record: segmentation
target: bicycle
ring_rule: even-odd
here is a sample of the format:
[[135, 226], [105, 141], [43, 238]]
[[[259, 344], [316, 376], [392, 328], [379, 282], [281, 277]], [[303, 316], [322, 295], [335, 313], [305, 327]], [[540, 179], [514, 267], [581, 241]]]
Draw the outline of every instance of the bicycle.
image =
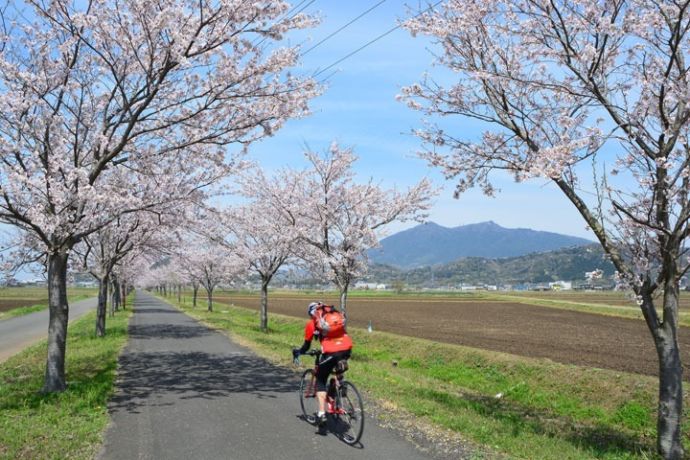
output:
[[[334, 376], [330, 377], [326, 400], [326, 414], [334, 420], [334, 433], [339, 436], [342, 441], [350, 445], [356, 444], [362, 437], [364, 426], [364, 412], [362, 398], [355, 385], [348, 381], [344, 380], [344, 373], [347, 369], [347, 360], [341, 360], [333, 371]], [[312, 350], [304, 354], [316, 357], [314, 368], [305, 370], [301, 378], [299, 391], [300, 403], [304, 419], [312, 425], [317, 425], [318, 421], [315, 415], [318, 410], [318, 399], [316, 395], [316, 377], [319, 359], [321, 354], [321, 350]], [[299, 357], [295, 357], [295, 364], [299, 364]]]

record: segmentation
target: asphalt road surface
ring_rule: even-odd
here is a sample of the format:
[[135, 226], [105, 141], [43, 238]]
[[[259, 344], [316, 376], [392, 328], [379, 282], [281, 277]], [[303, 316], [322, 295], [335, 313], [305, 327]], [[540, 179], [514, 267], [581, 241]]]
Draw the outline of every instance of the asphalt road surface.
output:
[[330, 460], [383, 459], [407, 460], [432, 458], [395, 433], [379, 427], [372, 419], [367, 419], [361, 445], [348, 446], [331, 433], [318, 434], [316, 428], [302, 420], [297, 391], [298, 377], [292, 371], [272, 365], [231, 341], [227, 337], [204, 326], [160, 300], [144, 292], [138, 291], [135, 303], [135, 313], [130, 324], [130, 341], [121, 356], [117, 389], [109, 407], [111, 418], [99, 459], [252, 459], [326, 459]]
[[[32, 344], [48, 336], [49, 311], [47, 309], [42, 311], [0, 321], [0, 362], [1, 362]], [[92, 298], [71, 303], [69, 307], [69, 318], [70, 322], [86, 313], [97, 306], [97, 298]]]

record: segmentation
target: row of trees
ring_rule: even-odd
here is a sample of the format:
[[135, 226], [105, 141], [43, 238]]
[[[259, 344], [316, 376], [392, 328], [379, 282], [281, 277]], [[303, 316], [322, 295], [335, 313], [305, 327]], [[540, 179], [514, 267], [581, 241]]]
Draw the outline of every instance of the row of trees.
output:
[[200, 204], [209, 194], [209, 187], [238, 170], [239, 157], [252, 142], [274, 132], [289, 118], [307, 114], [307, 101], [321, 90], [312, 79], [291, 75], [286, 70], [298, 63], [298, 49], [272, 45], [292, 30], [310, 26], [314, 20], [302, 14], [288, 15], [289, 5], [282, 1], [240, 1], [231, 6], [226, 2], [126, 0], [106, 1], [25, 0], [4, 7], [0, 76], [0, 221], [20, 230], [22, 247], [46, 259], [50, 312], [47, 361], [44, 392], [65, 390], [65, 350], [68, 314], [66, 283], [68, 264], [81, 264], [75, 254], [88, 261], [99, 280], [107, 281], [116, 265], [131, 267], [122, 260], [137, 247], [152, 245], [153, 228], [165, 222], [189, 222], [188, 208]]
[[[153, 264], [166, 260], [179, 271], [173, 276], [204, 286], [210, 296], [220, 280], [252, 269], [261, 277], [263, 288], [262, 327], [266, 327], [267, 287], [278, 267], [292, 259], [319, 273], [332, 273], [345, 301], [350, 283], [364, 268], [358, 257], [376, 242], [376, 230], [394, 219], [420, 218], [432, 192], [427, 181], [403, 193], [353, 183], [353, 153], [334, 145], [328, 155], [306, 154], [312, 167], [301, 171], [284, 169], [274, 178], [246, 165], [242, 158], [252, 143], [277, 131], [287, 119], [308, 114], [308, 101], [322, 90], [311, 78], [292, 75], [288, 70], [298, 63], [299, 49], [276, 45], [290, 31], [311, 26], [314, 18], [292, 11], [286, 2], [245, 0], [233, 2], [118, 0], [76, 2], [28, 0], [10, 3], [2, 11], [0, 61], [0, 221], [17, 229], [13, 261], [41, 261], [47, 270], [50, 315], [44, 393], [65, 390], [65, 352], [69, 311], [66, 288], [68, 270], [88, 271], [100, 282], [96, 334], [104, 336], [109, 288], [115, 303], [120, 302], [128, 287]], [[229, 181], [238, 184], [244, 205], [226, 209], [211, 209], [207, 199], [226, 190]]]
[[257, 276], [261, 284], [261, 329], [266, 330], [268, 326], [268, 287], [276, 272], [287, 264], [294, 268], [307, 271], [319, 278], [333, 282], [340, 289], [341, 308], [346, 310], [348, 289], [366, 270], [366, 251], [377, 245], [381, 228], [392, 221], [419, 220], [424, 217], [434, 191], [428, 181], [424, 180], [405, 191], [387, 190], [371, 182], [356, 184], [353, 168], [356, 158], [353, 152], [334, 143], [323, 156], [310, 151], [305, 153], [309, 166], [303, 170], [283, 169], [271, 177], [259, 169], [248, 170], [238, 178], [239, 192], [246, 201], [242, 205], [221, 209], [209, 208], [175, 255], [163, 266], [152, 272], [145, 283], [150, 287], [171, 283], [193, 286], [195, 306], [198, 286], [203, 286], [207, 294], [208, 310], [212, 309], [213, 290], [221, 283], [243, 278], [250, 274]]

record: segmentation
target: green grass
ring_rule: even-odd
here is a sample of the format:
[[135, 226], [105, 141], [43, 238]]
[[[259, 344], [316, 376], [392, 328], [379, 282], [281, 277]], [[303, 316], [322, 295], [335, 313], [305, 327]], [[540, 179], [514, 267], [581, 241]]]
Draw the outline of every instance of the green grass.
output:
[[[31, 305], [19, 307], [4, 311], [0, 311], [0, 320], [2, 320], [24, 315], [44, 310], [48, 308], [47, 293], [47, 288], [43, 287], [26, 287], [22, 288], [4, 288], [0, 289], [0, 304], [3, 300], [18, 299], [36, 299], [36, 303]], [[68, 302], [70, 303], [96, 296], [98, 291], [93, 288], [68, 288]]]
[[68, 334], [66, 367], [67, 391], [57, 394], [40, 394], [43, 383], [46, 354], [46, 341], [26, 349], [0, 365], [0, 459], [89, 459], [93, 458], [102, 440], [102, 434], [109, 420], [106, 404], [113, 392], [118, 355], [127, 340], [127, 326], [131, 313], [130, 309], [107, 319], [107, 335], [103, 338], [94, 337], [95, 312], [90, 313], [70, 324]]
[[[350, 329], [355, 345], [349, 377], [380, 407], [394, 419], [414, 417], [415, 424], [431, 426], [442, 432], [455, 432], [486, 450], [505, 454], [512, 458], [547, 459], [637, 459], [654, 458], [657, 384], [654, 378], [632, 374], [559, 364], [544, 360], [531, 359], [378, 332], [368, 333], [364, 330]], [[203, 306], [192, 309], [188, 303], [180, 307], [186, 312], [230, 334], [235, 339], [280, 364], [290, 366], [290, 348], [301, 343], [304, 320], [279, 315], [270, 315], [269, 333], [262, 333], [258, 327], [258, 311], [218, 304], [214, 313], [208, 313]], [[689, 447], [690, 424], [684, 419], [685, 446]]]

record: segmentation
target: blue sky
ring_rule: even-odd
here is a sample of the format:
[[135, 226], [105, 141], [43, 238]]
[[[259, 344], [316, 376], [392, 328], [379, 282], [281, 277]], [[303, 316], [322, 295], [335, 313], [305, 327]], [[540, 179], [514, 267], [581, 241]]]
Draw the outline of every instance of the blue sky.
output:
[[[426, 38], [414, 38], [403, 29], [398, 29], [322, 74], [322, 78], [338, 70], [329, 80], [324, 94], [312, 102], [313, 114], [307, 118], [291, 121], [271, 138], [254, 145], [250, 156], [269, 170], [284, 166], [300, 167], [304, 164], [302, 153], [306, 143], [312, 150], [324, 151], [334, 139], [342, 145], [353, 147], [359, 158], [356, 168], [358, 176], [363, 181], [372, 178], [386, 187], [406, 188], [426, 176], [443, 188], [430, 213], [429, 220], [445, 226], [455, 226], [491, 220], [507, 228], [531, 228], [594, 239], [579, 214], [557, 189], [545, 180], [515, 184], [510, 176], [498, 177], [495, 184], [503, 191], [494, 198], [485, 197], [479, 190], [472, 190], [456, 200], [452, 198], [454, 186], [414, 154], [420, 149], [420, 141], [409, 132], [422, 124], [421, 114], [396, 101], [400, 88], [420, 80], [425, 71], [448, 78], [453, 78], [441, 68], [432, 66], [434, 45]], [[311, 74], [330, 65], [396, 25], [398, 20], [409, 15], [407, 6], [399, 0], [388, 0], [369, 13], [304, 56], [300, 72]], [[315, 28], [290, 38], [292, 44], [300, 44], [306, 50], [378, 2], [360, 0], [345, 2], [330, 0], [315, 0], [305, 11], [319, 16], [322, 22]], [[446, 120], [445, 126], [452, 129], [462, 137], [470, 137], [479, 132], [480, 126], [468, 120], [458, 118]], [[389, 234], [415, 224], [391, 224]]]

